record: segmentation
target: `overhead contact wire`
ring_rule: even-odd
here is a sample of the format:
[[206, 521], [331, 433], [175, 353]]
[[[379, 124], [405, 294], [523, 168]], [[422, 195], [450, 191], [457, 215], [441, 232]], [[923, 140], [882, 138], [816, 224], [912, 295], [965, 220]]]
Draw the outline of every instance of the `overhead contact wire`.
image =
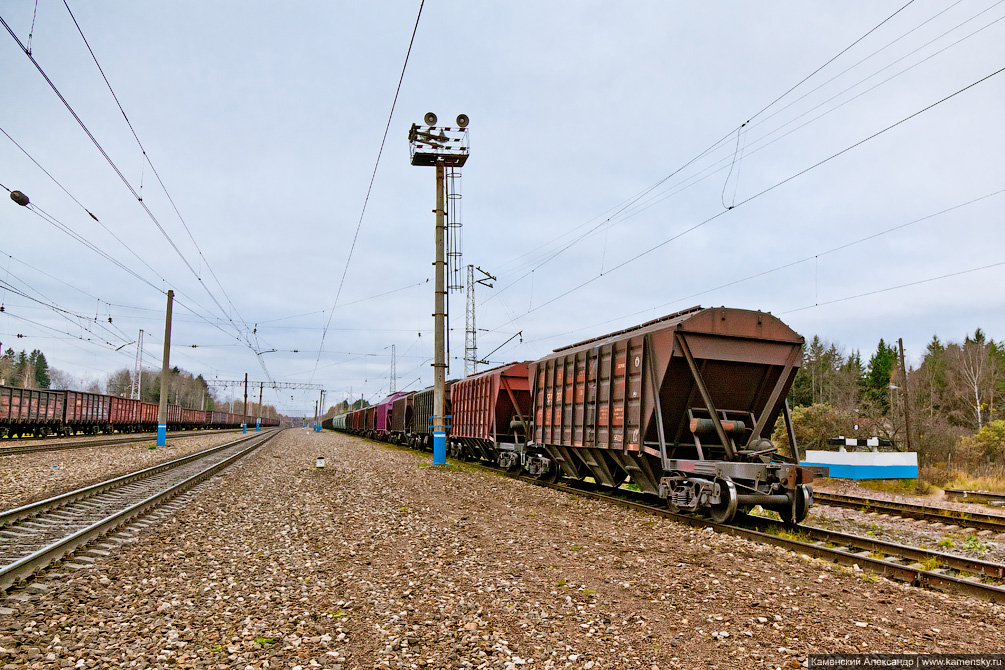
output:
[[424, 5], [424, 0], [421, 1], [406, 54], [387, 122], [370, 180], [364, 202], [337, 291], [334, 303], [322, 335], [314, 368], [309, 381], [313, 381], [321, 355], [327, 332], [341, 293], [363, 220], [368, 201], [371, 193], [379, 163], [389, 130], [395, 107], [400, 91]]
[[[910, 115], [823, 159], [743, 200], [735, 205], [733, 209], [737, 208], [754, 200], [780, 187], [891, 130], [955, 97], [1003, 72], [1005, 68], [1001, 68]], [[717, 219], [732, 210], [732, 209], [721, 211], [667, 239], [612, 267], [602, 275], [598, 275], [529, 310], [520, 316], [503, 323], [492, 330], [496, 330], [554, 302], [637, 260], [698, 229]]]
[[[203, 253], [171, 195], [152, 162], [126, 113], [113, 89], [96, 56], [67, 2], [63, 0], [64, 5], [80, 35], [107, 87], [142, 153], [144, 161], [148, 164], [151, 169], [178, 218], [209, 272], [216, 282], [228, 303], [234, 310], [247, 330], [247, 325], [216, 275], [208, 260]], [[231, 319], [232, 324], [237, 327]]]

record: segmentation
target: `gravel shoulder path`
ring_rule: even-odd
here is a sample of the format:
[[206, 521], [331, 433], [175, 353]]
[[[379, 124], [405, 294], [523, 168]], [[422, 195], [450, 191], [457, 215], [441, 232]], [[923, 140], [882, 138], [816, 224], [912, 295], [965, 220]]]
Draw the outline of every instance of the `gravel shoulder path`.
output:
[[[976, 653], [1000, 650], [1005, 607], [921, 590], [788, 552], [534, 486], [469, 466], [429, 467], [429, 456], [336, 434], [290, 430], [204, 487], [189, 506], [89, 568], [47, 579], [43, 596], [0, 603], [14, 612], [0, 617], [0, 668], [71, 667], [296, 668], [307, 669], [454, 668], [756, 668], [801, 667], [809, 653], [839, 652]], [[319, 453], [327, 458], [325, 470], [311, 468]]]
[[152, 435], [149, 441], [130, 444], [95, 446], [53, 451], [0, 456], [0, 510], [10, 509], [67, 492], [111, 478], [175, 459], [194, 452], [234, 440], [241, 436], [241, 432], [194, 431], [168, 434], [167, 444], [163, 447], [149, 448], [156, 445], [156, 436]]

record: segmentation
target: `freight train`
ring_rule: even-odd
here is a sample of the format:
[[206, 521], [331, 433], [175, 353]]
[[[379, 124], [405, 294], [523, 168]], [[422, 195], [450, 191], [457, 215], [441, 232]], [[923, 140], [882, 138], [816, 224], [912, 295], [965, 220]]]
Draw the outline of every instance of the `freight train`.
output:
[[[513, 472], [522, 472], [547, 480], [591, 478], [602, 486], [617, 487], [629, 480], [640, 490], [663, 499], [671, 510], [688, 513], [707, 512], [715, 522], [727, 523], [756, 505], [775, 511], [788, 523], [802, 522], [813, 502], [813, 476], [827, 475], [826, 468], [800, 465], [793, 427], [786, 399], [801, 361], [803, 338], [772, 314], [741, 309], [695, 307], [626, 329], [560, 348], [537, 360], [507, 364], [449, 383], [447, 414], [450, 418], [447, 453], [456, 458], [488, 460]], [[422, 449], [431, 448], [432, 388], [417, 392], [393, 394], [374, 406], [338, 415], [324, 423], [327, 428]], [[791, 447], [784, 453], [770, 438], [780, 416]]]
[[[0, 437], [21, 436], [73, 435], [78, 433], [91, 434], [101, 433], [155, 431], [158, 423], [158, 405], [134, 399], [99, 394], [65, 390], [22, 389], [0, 386]], [[245, 420], [245, 416], [232, 413], [184, 408], [176, 405], [167, 405], [167, 425], [169, 430], [211, 428], [238, 428]], [[260, 426], [279, 426], [279, 419], [262, 418], [249, 421], [261, 421]]]

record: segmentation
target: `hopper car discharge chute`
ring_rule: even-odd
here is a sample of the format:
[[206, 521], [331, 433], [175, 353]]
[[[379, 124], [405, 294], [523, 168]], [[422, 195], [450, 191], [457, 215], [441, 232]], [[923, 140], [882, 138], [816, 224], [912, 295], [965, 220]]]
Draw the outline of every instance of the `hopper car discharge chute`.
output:
[[[526, 469], [546, 479], [592, 477], [598, 484], [617, 487], [629, 478], [643, 491], [664, 498], [671, 510], [685, 512], [708, 511], [714, 521], [725, 523], [756, 505], [773, 510], [789, 523], [801, 522], [811, 506], [813, 475], [825, 475], [824, 468], [800, 466], [786, 398], [800, 363], [803, 338], [771, 314], [738, 309], [696, 307], [631, 328], [559, 349], [530, 365], [533, 423], [530, 451], [540, 455], [524, 464]], [[785, 455], [769, 440], [778, 416], [782, 415], [792, 449]]]

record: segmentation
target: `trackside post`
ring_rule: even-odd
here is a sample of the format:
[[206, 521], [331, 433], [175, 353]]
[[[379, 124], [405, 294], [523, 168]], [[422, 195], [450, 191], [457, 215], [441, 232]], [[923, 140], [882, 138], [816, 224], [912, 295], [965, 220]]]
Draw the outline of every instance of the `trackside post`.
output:
[[161, 380], [158, 416], [157, 441], [157, 446], [166, 446], [167, 419], [167, 405], [169, 389], [169, 364], [173, 294], [173, 290], [168, 290], [166, 311]]

